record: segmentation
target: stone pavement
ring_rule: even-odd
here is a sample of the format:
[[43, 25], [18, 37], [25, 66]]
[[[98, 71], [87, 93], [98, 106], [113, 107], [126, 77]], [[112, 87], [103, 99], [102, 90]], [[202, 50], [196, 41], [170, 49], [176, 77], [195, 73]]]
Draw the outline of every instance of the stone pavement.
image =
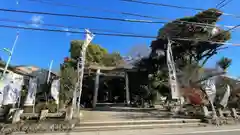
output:
[[[168, 128], [162, 129], [150, 129], [126, 130], [108, 131], [104, 131], [86, 132], [81, 132], [83, 133], [75, 132], [56, 133], [53, 132], [49, 133], [38, 133], [28, 134], [31, 135], [80, 135], [78, 134], [85, 135], [127, 135], [137, 135], [141, 134], [146, 135], [150, 134], [153, 135], [208, 135], [206, 134], [213, 135], [239, 135], [240, 133], [240, 127], [239, 125], [237, 126], [218, 126], [220, 127], [213, 126], [197, 128], [174, 128], [166, 129]], [[24, 135], [24, 133], [15, 133], [11, 135]]]

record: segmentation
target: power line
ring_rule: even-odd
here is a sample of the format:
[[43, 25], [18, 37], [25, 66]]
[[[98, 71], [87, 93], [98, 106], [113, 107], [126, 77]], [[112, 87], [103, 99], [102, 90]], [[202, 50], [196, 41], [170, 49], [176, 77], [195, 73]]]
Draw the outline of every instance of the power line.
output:
[[130, 2], [142, 4], [145, 4], [158, 6], [171, 7], [172, 8], [185, 9], [192, 10], [203, 11], [206, 9], [198, 8], [189, 7], [181, 6], [173, 5], [169, 4], [157, 3], [150, 2], [135, 0], [121, 0], [119, 1]]
[[[94, 34], [98, 35], [107, 36], [114, 36], [125, 37], [142, 38], [154, 39], [158, 37], [154, 36], [141, 35], [131, 34], [123, 34], [109, 33], [95, 32]], [[67, 32], [63, 30], [48, 29], [38, 28], [30, 28], [19, 26], [2, 25], [0, 25], [1, 28], [8, 28], [17, 29], [32, 30], [41, 31], [52, 32], [56, 32], [65, 33]], [[237, 43], [222, 42], [218, 42], [206, 40], [198, 39], [182, 38], [172, 37], [174, 38], [170, 38], [174, 40], [187, 41], [195, 41], [206, 42], [214, 44], [220, 44], [236, 46], [240, 46], [240, 42], [239, 44]], [[85, 34], [85, 32], [73, 31], [67, 31], [69, 33], [81, 34]]]
[[[86, 28], [75, 27], [71, 26], [67, 26], [56, 24], [52, 24], [38, 23], [39, 25], [50, 26], [59, 27], [61, 28], [65, 28], [69, 29], [67, 28], [76, 29], [80, 29], [84, 30]], [[30, 25], [31, 24], [36, 24], [29, 21], [16, 20], [3, 18], [0, 18], [0, 21], [7, 22], [21, 23]], [[127, 32], [122, 32], [110, 30], [101, 29], [97, 29], [93, 28], [94, 29], [90, 29], [97, 32], [111, 32], [123, 34], [135, 34], [137, 33]], [[237, 25], [231, 28], [226, 31], [224, 31], [220, 33], [219, 33], [213, 37], [208, 38], [208, 40], [210, 40], [215, 37], [219, 35], [223, 34], [227, 32], [229, 32], [239, 27], [240, 27], [240, 25]], [[65, 30], [67, 33], [68, 31], [67, 29], [67, 31]], [[170, 30], [173, 31], [175, 30]]]
[[[41, 25], [53, 27], [65, 28], [70, 29], [75, 29], [84, 30], [86, 29], [82, 27], [70, 26], [66, 26], [58, 24], [54, 24], [42, 23], [38, 23], [35, 25]], [[20, 23], [29, 25], [34, 24], [36, 24], [30, 21], [16, 20], [4, 18], [0, 18], [0, 22], [9, 22]], [[92, 28], [88, 28], [92, 31], [101, 32], [110, 32], [119, 33], [134, 34], [134, 33], [119, 31], [110, 30], [102, 29]]]
[[[44, 4], [46, 4], [51, 5], [49, 4], [56, 6], [61, 6], [75, 8], [83, 9], [91, 11], [98, 11], [112, 13], [126, 15], [138, 17], [148, 18], [155, 19], [170, 21], [174, 21], [172, 19], [163, 17], [159, 17], [146, 15], [138, 14], [136, 13], [124, 12], [113, 10], [94, 8], [82, 6], [66, 4], [67, 3], [62, 3], [50, 1], [36, 0], [29, 0], [27, 1], [38, 2]], [[185, 23], [198, 25], [199, 26], [203, 25], [204, 27], [206, 26], [213, 27], [217, 26], [229, 28], [233, 27], [234, 26], [222, 25], [214, 25], [202, 23], [193, 22], [181, 21], [180, 20], [177, 22], [181, 23]], [[207, 18], [210, 19], [212, 18]]]
[[20, 10], [6, 9], [0, 8], [0, 11], [11, 12], [20, 13], [35, 14], [49, 15], [54, 16], [68, 17], [81, 18], [91, 19], [106, 20], [116, 21], [129, 22], [145, 23], [153, 23], [158, 24], [160, 23], [161, 24], [166, 22], [157, 21], [145, 20], [143, 20], [129, 19], [113, 18], [105, 17], [89, 16], [80, 15], [66, 14], [54, 13], [44, 12], [30, 11], [24, 10]]
[[[199, 11], [203, 11], [207, 9], [198, 8], [188, 7], [174, 5], [166, 4], [159, 3], [149, 2], [144, 1], [140, 0], [121, 0], [119, 1], [128, 2], [141, 4], [148, 5], [161, 6], [174, 8], [183, 9], [194, 10]], [[237, 15], [228, 13], [220, 12], [215, 12], [217, 13], [221, 13], [222, 15], [231, 16], [236, 18], [240, 18], [240, 15]]]
[[[57, 2], [53, 1], [45, 0], [27, 0], [30, 1], [37, 2], [45, 4], [49, 4], [57, 6], [61, 6], [70, 7], [79, 8], [87, 10], [106, 12], [112, 13], [116, 13], [126, 15], [142, 17], [146, 18], [159, 19], [163, 19], [161, 18], [147, 15], [143, 15], [134, 13], [124, 12], [113, 10], [98, 8], [93, 8], [84, 6], [72, 5], [64, 3]], [[137, 0], [120, 0], [118, 1], [131, 2], [142, 4], [145, 4], [158, 6], [162, 6], [174, 8], [182, 9], [186, 9], [200, 11], [208, 10], [206, 9], [201, 8], [187, 7], [174, 5], [168, 4], [157, 3], [141, 1]], [[231, 16], [236, 18], [240, 18], [240, 16], [239, 15], [231, 14], [222, 12], [218, 12], [216, 13], [221, 13], [222, 15]], [[210, 19], [212, 18], [207, 18]]]
[[130, 15], [135, 16], [144, 17], [141, 15], [132, 15], [132, 13], [123, 12], [119, 11], [106, 9], [99, 8], [95, 9], [97, 8], [86, 7], [86, 6], [73, 5], [60, 2], [62, 3], [59, 2], [42, 0], [28, 0], [26, 1], [36, 2], [44, 4], [59, 6], [62, 6], [74, 8], [80, 8], [86, 10], [95, 11], [99, 11], [113, 13], [118, 13], [126, 15]]
[[228, 4], [232, 2], [234, 0], [228, 0], [228, 1], [224, 3], [224, 4], [217, 8], [219, 8], [219, 9], [224, 7]]
[[219, 6], [225, 2], [227, 0], [221, 0], [216, 6], [217, 9], [218, 7]]
[[[77, 8], [86, 10], [91, 11], [96, 11], [105, 12], [119, 14], [132, 16], [139, 17], [147, 18], [156, 19], [163, 19], [158, 17], [153, 16], [138, 14], [134, 13], [126, 12], [119, 11], [106, 9], [98, 8], [94, 8], [83, 6], [67, 4], [65, 3], [46, 0], [28, 0], [26, 1], [37, 2], [43, 4], [45, 4], [57, 6], [62, 6], [66, 7]], [[207, 19], [211, 19], [213, 18], [209, 18]]]
[[[129, 19], [113, 18], [105, 17], [87, 16], [80, 15], [66, 14], [54, 13], [44, 12], [30, 11], [24, 10], [20, 10], [6, 9], [0, 8], [0, 11], [11, 12], [18, 13], [35, 14], [47, 15], [56, 16], [66, 17], [83, 18], [94, 19], [103, 20], [118, 21], [134, 23], [141, 23], [158, 24], [165, 24], [169, 22], [159, 21], [145, 20]], [[188, 24], [192, 24], [201, 27], [208, 27], [212, 28], [217, 27], [225, 27], [230, 28], [234, 26], [221, 25], [217, 25], [209, 24], [204, 23], [192, 22], [178, 20], [174, 22], [171, 23], [176, 24], [181, 24], [185, 23]], [[171, 19], [168, 19], [166, 17], [165, 20], [172, 21]], [[164, 18], [160, 18], [163, 19], [165, 19]]]
[[[54, 32], [68, 33], [79, 34], [85, 34], [85, 32], [77, 31], [69, 31], [54, 29], [37, 28], [31, 28], [19, 26], [2, 25], [1, 25], [0, 26], [0, 27], [5, 28], [21, 29], [26, 30], [34, 30], [39, 31]], [[94, 34], [100, 35], [111, 36], [130, 37], [134, 37], [149, 38], [157, 38], [154, 36], [146, 36], [142, 35], [126, 34], [122, 34], [108, 33], [94, 32]]]
[[[65, 16], [76, 17], [77, 16], [78, 18], [78, 15], [74, 15], [64, 14], [48, 13], [44, 12], [38, 12], [28, 11], [16, 10], [4, 9], [0, 9], [1, 12], [1, 10], [4, 11], [16, 12], [27, 13], [32, 13], [41, 14], [54, 15], [58, 15], [63, 16], [61, 15]], [[239, 27], [239, 26], [235, 27], [231, 27], [231, 29], [235, 29]], [[208, 24], [203, 24], [205, 25], [204, 27], [206, 27], [206, 25], [208, 25]], [[51, 25], [53, 26], [52, 23]], [[25, 21], [24, 23], [26, 23]], [[58, 25], [57, 27], [59, 27]], [[62, 27], [61, 25], [60, 27]]]

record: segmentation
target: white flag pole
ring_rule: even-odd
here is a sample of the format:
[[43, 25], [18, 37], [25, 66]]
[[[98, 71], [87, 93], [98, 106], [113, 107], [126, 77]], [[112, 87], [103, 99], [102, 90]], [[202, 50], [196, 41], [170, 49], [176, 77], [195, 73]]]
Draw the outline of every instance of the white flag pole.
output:
[[51, 60], [51, 62], [49, 66], [48, 76], [47, 81], [47, 83], [49, 83], [51, 75], [52, 66], [53, 64], [53, 60]]
[[172, 41], [168, 39], [167, 50], [167, 55], [166, 53], [167, 59], [167, 63], [169, 74], [169, 81], [171, 89], [171, 93], [172, 99], [179, 99], [180, 95], [179, 96], [179, 91], [177, 81], [177, 79], [175, 65], [172, 52], [172, 46], [171, 48]]
[[6, 72], [11, 60], [14, 50], [18, 40], [19, 36], [19, 32], [17, 32], [16, 38], [13, 44], [11, 51], [5, 48], [3, 49], [8, 52], [9, 56], [7, 62], [5, 66], [4, 71], [0, 79], [4, 79], [2, 78], [5, 77]]
[[[79, 88], [79, 92], [78, 99], [79, 99], [78, 104], [78, 112], [80, 112], [80, 105], [81, 99], [82, 89], [83, 81], [84, 73], [85, 61], [86, 51], [88, 46], [91, 42], [93, 39], [95, 35], [91, 33], [88, 29], [85, 29], [86, 33], [86, 37], [84, 43], [82, 47], [82, 49], [80, 53], [80, 56], [78, 62], [78, 80], [77, 84], [75, 88], [75, 92], [74, 92], [75, 94], [77, 90], [77, 88]], [[74, 99], [76, 102], [77, 97], [76, 93], [75, 95]], [[80, 65], [81, 67], [81, 68], [79, 67]]]

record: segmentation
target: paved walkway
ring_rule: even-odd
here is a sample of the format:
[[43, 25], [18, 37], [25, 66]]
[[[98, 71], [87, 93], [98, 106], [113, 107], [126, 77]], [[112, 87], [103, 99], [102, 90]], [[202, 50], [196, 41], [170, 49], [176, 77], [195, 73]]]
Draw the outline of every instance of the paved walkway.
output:
[[[180, 128], [158, 129], [134, 130], [126, 130], [108, 131], [101, 131], [89, 132], [85, 132], [77, 133], [79, 132], [59, 133], [53, 133], [55, 132], [49, 133], [44, 133], [28, 134], [31, 135], [80, 135], [78, 134], [85, 135], [137, 135], [141, 134], [146, 135], [150, 134], [153, 135], [209, 135], [239, 135], [240, 133], [240, 127], [239, 125], [237, 126], [220, 126], [218, 127], [214, 126], [199, 128]], [[16, 133], [12, 135], [23, 135], [23, 133]]]

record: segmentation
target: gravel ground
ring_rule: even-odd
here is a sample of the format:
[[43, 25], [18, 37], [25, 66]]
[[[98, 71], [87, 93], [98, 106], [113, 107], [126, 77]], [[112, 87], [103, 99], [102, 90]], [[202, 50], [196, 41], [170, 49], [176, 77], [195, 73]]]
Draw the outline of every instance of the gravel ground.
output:
[[22, 122], [15, 124], [0, 124], [0, 134], [3, 135], [9, 135], [14, 132], [22, 132], [29, 133], [46, 132], [51, 132], [55, 131], [62, 132], [71, 131], [74, 127], [76, 122], [78, 121], [65, 122], [67, 121], [50, 121], [38, 122], [30, 121], [32, 122], [27, 121], [29, 122]]

